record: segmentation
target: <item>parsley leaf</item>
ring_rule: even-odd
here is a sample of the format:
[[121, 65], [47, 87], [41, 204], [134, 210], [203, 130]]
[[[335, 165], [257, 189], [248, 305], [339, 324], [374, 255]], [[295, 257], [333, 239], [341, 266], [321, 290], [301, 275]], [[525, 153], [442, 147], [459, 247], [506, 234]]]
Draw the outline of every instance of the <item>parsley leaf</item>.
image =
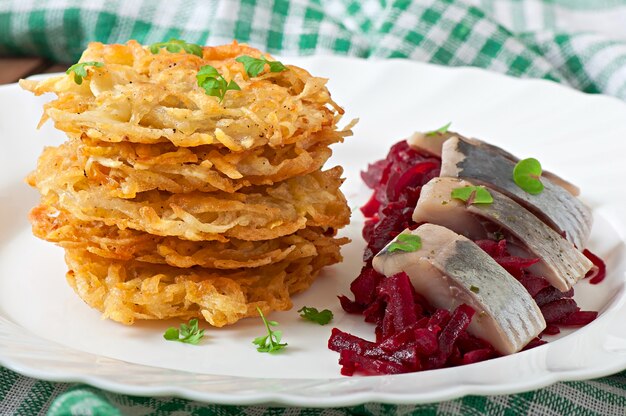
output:
[[468, 205], [477, 204], [490, 204], [494, 201], [492, 196], [487, 189], [483, 186], [467, 186], [456, 188], [451, 191], [451, 198], [458, 199], [464, 202]]
[[179, 339], [179, 330], [173, 327], [169, 327], [164, 334], [164, 338], [167, 340], [172, 341], [178, 341]]
[[174, 341], [196, 345], [203, 338], [205, 329], [199, 330], [198, 325], [198, 319], [191, 319], [188, 324], [181, 324], [179, 329], [172, 327], [168, 328], [165, 332], [163, 336], [166, 340], [170, 341]]
[[421, 239], [418, 235], [410, 234], [399, 234], [394, 242], [391, 243], [386, 251], [391, 253], [397, 251], [412, 252], [418, 250], [422, 247]]
[[87, 78], [87, 66], [98, 67], [103, 67], [105, 63], [94, 61], [90, 61], [86, 62], [80, 62], [75, 64], [71, 66], [66, 70], [66, 74], [74, 73], [74, 80], [76, 84], [81, 85], [83, 81], [83, 78]]
[[518, 186], [529, 194], [536, 195], [542, 192], [544, 188], [544, 186], [540, 179], [542, 172], [542, 168], [540, 162], [536, 159], [532, 158], [528, 158], [519, 161], [515, 166], [513, 172], [513, 177], [514, 181]]
[[242, 63], [246, 72], [249, 77], [255, 77], [264, 71], [266, 63], [269, 65], [270, 72], [281, 72], [289, 69], [279, 61], [270, 61], [262, 55], [261, 58], [255, 58], [247, 55], [243, 55], [236, 58], [236, 61]]
[[262, 352], [274, 353], [283, 349], [289, 344], [286, 343], [280, 343], [282, 336], [282, 331], [278, 330], [272, 330], [269, 326], [278, 326], [278, 323], [275, 321], [267, 321], [263, 314], [261, 310], [257, 306], [257, 311], [258, 311], [268, 333], [268, 335], [255, 338], [252, 342], [253, 344], [257, 345], [257, 351]]
[[242, 90], [234, 80], [227, 82], [221, 74], [217, 70], [217, 69], [210, 65], [206, 65], [201, 67], [196, 76], [199, 87], [204, 88], [206, 95], [218, 97], [221, 104], [227, 91], [232, 90]]
[[158, 54], [161, 49], [164, 48], [169, 52], [173, 53], [180, 52], [183, 50], [188, 53], [201, 57], [203, 56], [202, 47], [196, 44], [188, 43], [182, 40], [174, 39], [170, 39], [169, 41], [163, 42], [155, 43], [149, 46], [149, 49], [152, 54]]
[[237, 58], [236, 57], [236, 61], [241, 63], [244, 65], [244, 69], [249, 77], [255, 77], [264, 70], [265, 66], [265, 60], [259, 59], [254, 58], [249, 56], [241, 56]]
[[331, 310], [325, 309], [319, 312], [317, 308], [304, 306], [298, 311], [301, 317], [310, 321], [315, 322], [321, 325], [325, 325], [329, 323], [333, 318], [333, 314]]
[[430, 131], [425, 133], [426, 136], [435, 136], [439, 134], [443, 134], [447, 132], [451, 124], [451, 122], [448, 122], [447, 124], [435, 130]]
[[472, 291], [474, 293], [478, 294], [480, 291], [479, 287], [472, 285], [470, 287], [470, 291]]

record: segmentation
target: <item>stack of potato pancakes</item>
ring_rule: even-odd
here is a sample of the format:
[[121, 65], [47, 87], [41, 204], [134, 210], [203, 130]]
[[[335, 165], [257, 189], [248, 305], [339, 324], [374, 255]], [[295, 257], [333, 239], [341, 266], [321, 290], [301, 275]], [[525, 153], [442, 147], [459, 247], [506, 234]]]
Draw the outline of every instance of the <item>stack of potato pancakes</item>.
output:
[[[69, 283], [86, 303], [103, 312], [105, 317], [130, 325], [137, 319], [203, 318], [213, 326], [223, 326], [257, 314], [257, 306], [264, 312], [291, 308], [291, 295], [308, 288], [322, 267], [341, 261], [340, 248], [348, 239], [335, 238], [336, 230], [348, 224], [350, 211], [340, 190], [342, 167], [320, 170], [331, 154], [329, 147], [352, 132], [336, 128], [343, 110], [333, 102], [323, 80], [294, 65], [273, 73], [267, 64], [257, 76], [251, 76], [236, 58], [242, 56], [265, 59], [258, 50], [240, 44], [199, 48], [197, 53], [149, 48], [130, 40], [126, 45], [90, 44], [81, 59], [82, 69], [41, 81], [21, 81], [22, 87], [38, 95], [52, 91], [58, 98], [45, 105], [42, 123], [49, 118], [69, 137], [60, 147], [46, 147], [35, 170], [27, 179], [43, 196], [30, 215], [35, 235], [65, 248]], [[220, 98], [201, 87], [197, 74], [207, 64], [218, 70], [217, 80], [234, 81], [241, 90], [229, 90]]]

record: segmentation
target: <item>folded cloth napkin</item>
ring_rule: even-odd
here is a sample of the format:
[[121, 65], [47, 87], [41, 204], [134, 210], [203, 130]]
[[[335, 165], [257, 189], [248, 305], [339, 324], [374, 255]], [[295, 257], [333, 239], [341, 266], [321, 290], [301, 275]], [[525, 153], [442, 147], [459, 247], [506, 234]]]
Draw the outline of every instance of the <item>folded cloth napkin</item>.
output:
[[370, 403], [358, 406], [330, 409], [296, 408], [284, 408], [261, 406], [226, 406], [202, 403], [171, 397], [150, 398], [121, 395], [99, 390], [89, 386], [53, 383], [27, 378], [0, 367], [0, 415], [42, 415], [55, 416], [81, 415], [100, 416], [139, 415], [167, 416], [171, 415], [216, 416], [352, 416], [410, 415], [476, 416], [481, 414], [515, 416], [521, 415], [538, 416], [557, 416], [561, 415], [582, 416], [624, 416], [626, 407], [626, 372], [592, 381], [564, 382], [526, 393], [500, 396], [467, 396], [457, 400], [421, 405], [393, 405]]
[[24, 0], [0, 0], [0, 54], [37, 55], [68, 63], [76, 61], [89, 41], [118, 42], [135, 39], [148, 44], [179, 37], [198, 44], [222, 44], [236, 39], [272, 53], [285, 56], [326, 53], [378, 58], [401, 57], [451, 66], [470, 65], [517, 76], [549, 78], [587, 92], [600, 92], [626, 99], [626, 0], [443, 0], [397, 1], [375, 0], [356, 1], [344, 0], [146, 0], [142, 1]]
[[[288, 55], [336, 54], [375, 58], [405, 58], [452, 66], [471, 65], [516, 76], [551, 79], [590, 93], [600, 92], [626, 99], [626, 0], [443, 0], [397, 1], [375, 0], [164, 0], [158, 1], [0, 0], [0, 55], [36, 55], [67, 63], [76, 62], [89, 40], [111, 43], [135, 39], [146, 44], [177, 38], [200, 44], [222, 44], [236, 39], [274, 54]], [[433, 414], [456, 415], [478, 414], [537, 415], [624, 415], [626, 411], [626, 372], [596, 380], [561, 383], [532, 392], [506, 396], [470, 396], [452, 401], [418, 406], [369, 404], [348, 408], [322, 410], [317, 409], [218, 406], [198, 403], [176, 398], [143, 398], [113, 394], [86, 386], [45, 382], [24, 377], [0, 367], [0, 415], [33, 415], [47, 412], [51, 415], [182, 414], [203, 415], [386, 415]]]

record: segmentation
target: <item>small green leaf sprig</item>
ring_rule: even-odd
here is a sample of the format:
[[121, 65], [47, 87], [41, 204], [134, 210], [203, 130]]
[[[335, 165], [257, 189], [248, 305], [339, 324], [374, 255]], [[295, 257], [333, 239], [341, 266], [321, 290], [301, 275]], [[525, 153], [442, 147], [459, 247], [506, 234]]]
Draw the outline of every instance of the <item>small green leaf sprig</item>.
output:
[[413, 252], [419, 250], [422, 246], [421, 239], [419, 235], [412, 234], [408, 233], [409, 234], [400, 234], [397, 236], [396, 241], [392, 242], [387, 249], [387, 252], [391, 253], [396, 251]]
[[205, 90], [205, 93], [210, 96], [214, 96], [218, 98], [220, 103], [222, 102], [227, 91], [232, 90], [242, 90], [234, 80], [228, 81], [220, 74], [216, 68], [210, 65], [206, 65], [201, 67], [196, 76], [198, 85]]
[[465, 186], [456, 188], [451, 191], [451, 198], [457, 199], [462, 201], [466, 203], [466, 205], [479, 204], [489, 204], [493, 203], [493, 196], [489, 192], [484, 186]]
[[513, 172], [513, 180], [518, 186], [526, 192], [532, 195], [536, 195], [542, 192], [544, 188], [544, 186], [540, 179], [542, 172], [542, 168], [540, 162], [534, 158], [528, 158], [519, 161], [515, 166]]
[[166, 42], [160, 42], [152, 44], [148, 48], [152, 54], [158, 54], [161, 49], [165, 48], [168, 52], [175, 53], [183, 51], [201, 57], [203, 56], [202, 47], [196, 44], [186, 42], [182, 40], [176, 39], [171, 39]]
[[272, 330], [271, 327], [275, 327], [279, 324], [275, 321], [267, 321], [261, 310], [257, 306], [257, 310], [265, 326], [268, 335], [255, 338], [252, 342], [253, 344], [257, 345], [257, 352], [275, 353], [287, 347], [288, 343], [280, 343], [282, 336], [282, 331], [278, 330]]
[[447, 124], [435, 130], [429, 131], [425, 133], [424, 132], [425, 136], [435, 136], [439, 134], [442, 134], [447, 133], [449, 128], [451, 124], [451, 122], [448, 122]]
[[245, 70], [249, 77], [255, 77], [265, 70], [265, 64], [269, 65], [270, 72], [281, 72], [289, 69], [283, 64], [279, 61], [270, 61], [262, 55], [260, 58], [255, 58], [247, 55], [243, 55], [236, 58], [236, 61], [243, 64]]
[[325, 325], [329, 323], [333, 318], [333, 314], [331, 310], [325, 309], [321, 311], [314, 307], [303, 306], [298, 312], [302, 318], [319, 324], [320, 325]]
[[199, 329], [197, 319], [191, 319], [188, 324], [181, 324], [179, 329], [172, 327], [167, 329], [163, 336], [166, 340], [171, 341], [175, 341], [190, 344], [197, 345], [204, 336], [205, 329]]
[[104, 63], [95, 61], [89, 61], [85, 62], [80, 62], [75, 64], [71, 66], [66, 70], [66, 74], [74, 73], [74, 82], [79, 85], [81, 85], [84, 78], [88, 77], [87, 68], [88, 66], [99, 68], [104, 66]]

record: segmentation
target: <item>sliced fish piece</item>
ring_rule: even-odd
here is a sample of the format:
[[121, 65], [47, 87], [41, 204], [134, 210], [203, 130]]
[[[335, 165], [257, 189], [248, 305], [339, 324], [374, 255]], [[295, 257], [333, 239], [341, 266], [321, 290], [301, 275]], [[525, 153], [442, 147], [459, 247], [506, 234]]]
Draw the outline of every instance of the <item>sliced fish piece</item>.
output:
[[459, 134], [448, 130], [447, 132], [428, 135], [422, 132], [416, 132], [407, 139], [409, 146], [418, 150], [441, 158], [442, 147], [445, 141], [452, 137], [458, 137], [463, 139], [467, 139]]
[[456, 177], [469, 180], [481, 185], [486, 185], [503, 193], [512, 198], [539, 217], [543, 221], [559, 233], [564, 233], [566, 238], [574, 244], [581, 251], [585, 248], [592, 224], [592, 218], [590, 209], [564, 189], [545, 177], [541, 179], [544, 185], [544, 189], [539, 195], [532, 195], [526, 192], [515, 184], [512, 175], [515, 163], [511, 160], [485, 146], [479, 146], [456, 137], [452, 137], [443, 143], [441, 177]]
[[[460, 139], [479, 146], [483, 146], [490, 151], [498, 153], [504, 157], [516, 163], [521, 159], [499, 147], [474, 138], [468, 138], [454, 132], [449, 131], [445, 133], [440, 133], [433, 135], [427, 135], [424, 133], [417, 132], [407, 139], [408, 144], [414, 148], [441, 158], [443, 143], [452, 137], [456, 137]], [[580, 196], [580, 190], [577, 186], [553, 173], [548, 171], [544, 171], [542, 176], [551, 180], [554, 184], [562, 187], [574, 196]]]
[[467, 204], [460, 200], [451, 198], [452, 189], [468, 186], [476, 186], [472, 182], [455, 178], [438, 177], [433, 179], [423, 186], [413, 214], [413, 221], [418, 222], [428, 222], [444, 226], [473, 240], [481, 239], [487, 237], [483, 223], [491, 222], [502, 228], [507, 238], [514, 246], [521, 244], [521, 250], [514, 254], [527, 258], [540, 258], [539, 262], [530, 267], [531, 272], [544, 277], [556, 288], [565, 293], [593, 267], [593, 263], [568, 241], [526, 209], [512, 199], [493, 189], [488, 189], [493, 198], [493, 204]]
[[472, 307], [476, 312], [468, 329], [471, 334], [487, 341], [501, 354], [511, 354], [520, 350], [547, 326], [538, 306], [522, 285], [472, 241], [444, 227], [431, 224], [424, 224], [414, 230], [403, 231], [420, 236], [423, 247], [416, 251], [410, 252], [397, 251], [389, 252], [387, 245], [373, 260], [374, 269], [388, 277], [401, 272], [407, 273], [416, 291], [422, 295], [435, 307], [452, 310], [461, 304], [466, 304]]

